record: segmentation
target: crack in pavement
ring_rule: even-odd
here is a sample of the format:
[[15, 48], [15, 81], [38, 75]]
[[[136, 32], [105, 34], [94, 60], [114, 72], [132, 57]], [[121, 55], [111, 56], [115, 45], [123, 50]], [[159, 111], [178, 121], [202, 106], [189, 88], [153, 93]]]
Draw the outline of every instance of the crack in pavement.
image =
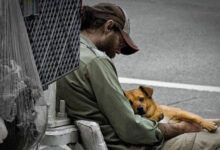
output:
[[198, 100], [198, 97], [193, 97], [179, 101], [171, 103], [166, 104], [169, 106], [178, 104], [191, 101], [196, 100]]

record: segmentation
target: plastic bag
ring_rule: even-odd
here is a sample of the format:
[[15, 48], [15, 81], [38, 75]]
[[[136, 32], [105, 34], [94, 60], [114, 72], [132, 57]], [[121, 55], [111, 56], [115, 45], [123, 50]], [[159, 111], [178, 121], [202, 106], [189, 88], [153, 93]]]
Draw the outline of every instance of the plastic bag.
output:
[[2, 43], [0, 46], [0, 116], [4, 122], [0, 124], [3, 125], [7, 128], [8, 136], [4, 139], [0, 145], [0, 150], [18, 150], [29, 149], [37, 144], [41, 138], [45, 130], [47, 121], [47, 106], [43, 96], [43, 91], [34, 60], [29, 40], [23, 19], [18, 0], [1, 0], [0, 3], [1, 8], [0, 13], [0, 42]]

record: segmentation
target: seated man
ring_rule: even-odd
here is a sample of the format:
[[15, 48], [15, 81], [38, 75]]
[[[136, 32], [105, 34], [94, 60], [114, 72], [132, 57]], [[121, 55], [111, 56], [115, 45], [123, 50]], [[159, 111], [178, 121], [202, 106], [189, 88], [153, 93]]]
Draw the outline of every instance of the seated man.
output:
[[[130, 29], [130, 25], [129, 20], [124, 10], [118, 6], [110, 3], [100, 3], [91, 7], [89, 6], [84, 6], [81, 25], [81, 33], [80, 38], [81, 42], [80, 49], [80, 64], [79, 69], [63, 78], [57, 82], [57, 98], [66, 100], [67, 107], [66, 105], [68, 115], [74, 120], [91, 120], [97, 122], [100, 126], [105, 141], [109, 150], [137, 150], [146, 149], [181, 150], [179, 149], [186, 150], [191, 149], [195, 150], [204, 149], [211, 150], [219, 148], [220, 150], [220, 135], [219, 130], [214, 134], [204, 132], [200, 132], [201, 128], [195, 125], [186, 122], [182, 122], [173, 124], [162, 124], [149, 120], [138, 115], [135, 115], [128, 101], [125, 96], [118, 80], [117, 73], [114, 65], [111, 60], [117, 54], [121, 53], [127, 55], [132, 54], [138, 51], [138, 47], [134, 44], [129, 35]], [[187, 133], [189, 132], [198, 132], [200, 133]]]

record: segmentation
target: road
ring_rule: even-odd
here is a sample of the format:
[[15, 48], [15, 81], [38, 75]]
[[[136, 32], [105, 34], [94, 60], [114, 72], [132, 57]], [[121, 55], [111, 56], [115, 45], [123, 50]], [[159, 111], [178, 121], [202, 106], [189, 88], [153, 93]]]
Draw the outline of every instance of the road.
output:
[[[166, 82], [167, 87], [158, 85], [146, 84], [146, 85], [154, 88], [154, 98], [157, 103], [180, 107], [198, 114], [207, 118], [220, 118], [220, 0], [160, 0], [101, 0], [83, 0], [83, 4], [91, 5], [100, 2], [110, 2], [115, 3], [121, 6], [126, 10], [131, 22], [131, 36], [141, 50], [134, 55], [128, 56], [119, 55], [113, 60], [117, 68], [119, 77], [125, 77], [127, 78], [158, 81], [159, 83]], [[209, 86], [214, 86], [218, 91], [206, 90], [202, 91], [199, 89], [186, 89], [185, 87], [180, 84]], [[137, 88], [139, 84], [122, 84], [123, 89], [128, 90], [133, 88]], [[178, 83], [181, 87], [169, 87], [169, 83]]]

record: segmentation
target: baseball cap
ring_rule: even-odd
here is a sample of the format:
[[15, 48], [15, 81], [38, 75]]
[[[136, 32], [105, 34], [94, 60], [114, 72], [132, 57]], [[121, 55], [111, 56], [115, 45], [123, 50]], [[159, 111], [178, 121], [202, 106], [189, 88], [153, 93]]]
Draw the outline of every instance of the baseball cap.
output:
[[127, 55], [133, 54], [134, 53], [138, 51], [139, 49], [135, 44], [131, 38], [130, 35], [130, 22], [128, 17], [126, 13], [123, 9], [116, 5], [111, 3], [99, 3], [93, 6], [94, 12], [95, 17], [102, 19], [108, 20], [111, 19], [115, 21], [116, 28], [117, 26], [123, 38], [127, 44], [127, 46], [121, 49], [121, 53]]

